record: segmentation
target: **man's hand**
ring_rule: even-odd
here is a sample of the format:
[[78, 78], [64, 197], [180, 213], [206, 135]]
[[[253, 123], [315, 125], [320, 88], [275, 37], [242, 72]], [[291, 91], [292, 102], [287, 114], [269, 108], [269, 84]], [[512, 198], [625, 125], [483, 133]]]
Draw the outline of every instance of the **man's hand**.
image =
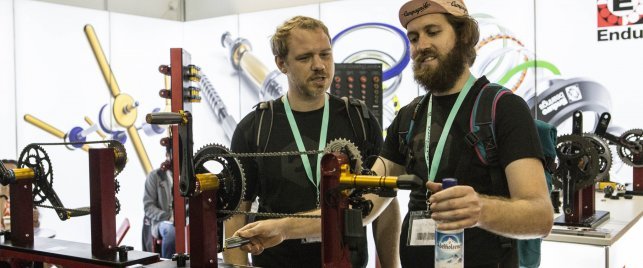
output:
[[248, 252], [254, 255], [258, 255], [262, 253], [264, 249], [275, 246], [281, 243], [286, 239], [285, 230], [285, 224], [279, 219], [270, 219], [254, 222], [246, 225], [239, 229], [234, 235], [250, 239], [250, 243], [240, 247], [241, 250]]
[[[248, 256], [247, 252], [245, 252], [237, 248], [230, 249], [224, 250], [223, 255], [225, 263], [240, 265], [244, 265], [244, 266], [249, 264]], [[240, 228], [246, 224], [246, 219], [245, 215], [242, 215], [234, 215], [224, 222], [224, 227], [225, 237], [229, 238], [234, 236], [234, 235]], [[251, 202], [246, 201], [242, 201], [239, 207], [239, 210], [244, 211], [249, 211], [251, 206]]]
[[455, 186], [442, 191], [442, 183], [427, 182], [426, 186], [429, 191], [433, 192], [429, 199], [431, 204], [430, 208], [432, 212], [431, 218], [435, 220], [439, 229], [444, 230], [454, 230], [472, 227], [476, 226], [481, 216], [482, 208], [482, 202], [477, 192], [471, 186]]

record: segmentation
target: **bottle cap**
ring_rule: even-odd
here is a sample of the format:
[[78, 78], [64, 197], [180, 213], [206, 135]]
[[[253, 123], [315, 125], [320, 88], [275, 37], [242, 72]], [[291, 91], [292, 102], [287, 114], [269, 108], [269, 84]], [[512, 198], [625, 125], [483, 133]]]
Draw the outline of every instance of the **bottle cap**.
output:
[[457, 179], [453, 178], [444, 178], [442, 181], [442, 188], [445, 189], [452, 187], [457, 185]]

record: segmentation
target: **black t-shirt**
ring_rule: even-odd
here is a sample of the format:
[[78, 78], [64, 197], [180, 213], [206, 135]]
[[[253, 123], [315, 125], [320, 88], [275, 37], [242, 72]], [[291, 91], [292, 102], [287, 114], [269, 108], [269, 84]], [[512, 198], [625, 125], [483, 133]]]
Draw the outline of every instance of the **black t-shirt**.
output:
[[[495, 191], [492, 189], [489, 168], [480, 161], [474, 151], [465, 141], [464, 137], [469, 131], [469, 121], [476, 95], [484, 85], [490, 82], [483, 76], [475, 82], [457, 114], [447, 138], [436, 177], [436, 182], [440, 182], [442, 178], [452, 177], [458, 179], [458, 184], [471, 186], [480, 194], [494, 195]], [[544, 158], [532, 116], [524, 100], [517, 95], [509, 94], [500, 98], [497, 104], [495, 133], [498, 150], [499, 164], [503, 171], [507, 165], [516, 160], [531, 157], [540, 159]], [[498, 236], [478, 228], [467, 228], [465, 232], [465, 264], [483, 264], [487, 262], [497, 262], [506, 252], [498, 246]], [[388, 135], [382, 150], [383, 157], [401, 165], [406, 165], [406, 156], [400, 151], [400, 144], [406, 135], [415, 105], [407, 105], [401, 109], [387, 130]], [[424, 150], [426, 123], [427, 116], [426, 111], [428, 105], [424, 105], [417, 115], [410, 148], [413, 152], [413, 166], [409, 169], [426, 183], [428, 172]], [[429, 149], [432, 161], [438, 141], [448, 116], [459, 94], [442, 96], [433, 96], [430, 145]], [[403, 267], [432, 267], [434, 262], [418, 262], [416, 253], [429, 254], [426, 259], [433, 256], [433, 247], [405, 247], [408, 224], [408, 216], [403, 224], [400, 244]], [[409, 211], [426, 210], [426, 187], [410, 192]]]
[[[312, 210], [317, 207], [317, 187], [308, 179], [300, 155], [274, 157], [240, 158], [246, 177], [246, 200], [251, 201], [259, 196], [259, 212], [294, 213]], [[321, 250], [318, 243], [308, 244], [303, 244], [298, 240], [291, 240], [266, 250], [261, 255], [253, 256], [254, 263], [263, 267], [315, 267], [321, 265]], [[331, 95], [329, 101], [329, 122], [326, 143], [339, 138], [348, 139], [355, 144], [359, 141], [364, 140], [361, 133], [360, 119], [351, 114], [350, 120], [344, 101]], [[265, 152], [285, 152], [298, 151], [297, 146], [285, 113], [284, 105], [280, 98], [274, 101], [272, 128]], [[259, 120], [260, 112], [250, 112], [238, 125], [232, 138], [231, 151], [236, 152], [257, 152], [257, 129], [260, 125], [254, 121]], [[317, 150], [318, 146], [323, 112], [323, 108], [314, 111], [306, 112], [292, 111], [306, 150]], [[364, 119], [366, 133], [368, 142], [373, 144], [368, 152], [360, 149], [362, 157], [370, 155], [378, 155], [382, 142], [381, 128], [374, 115], [369, 112], [371, 119]], [[317, 155], [309, 155], [311, 169], [316, 175]]]

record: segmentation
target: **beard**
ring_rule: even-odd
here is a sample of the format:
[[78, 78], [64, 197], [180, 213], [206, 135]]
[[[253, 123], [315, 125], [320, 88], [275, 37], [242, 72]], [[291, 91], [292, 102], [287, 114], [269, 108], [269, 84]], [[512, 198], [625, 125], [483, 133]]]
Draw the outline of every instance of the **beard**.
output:
[[311, 87], [307, 87], [301, 90], [302, 95], [304, 96], [313, 98], [323, 94], [327, 91], [325, 90], [329, 87], [321, 87], [313, 86]]
[[298, 90], [301, 96], [303, 96], [309, 98], [315, 98], [325, 93], [328, 87], [311, 86], [307, 85], [304, 85], [300, 87], [299, 86]]
[[[445, 55], [440, 54], [432, 49], [425, 49], [419, 52], [419, 53], [414, 59], [413, 71], [416, 82], [423, 86], [425, 90], [440, 93], [450, 90], [455, 84], [465, 70], [465, 55], [463, 47], [458, 43], [450, 52]], [[436, 66], [423, 66], [422, 63], [427, 57], [435, 57], [437, 62]]]

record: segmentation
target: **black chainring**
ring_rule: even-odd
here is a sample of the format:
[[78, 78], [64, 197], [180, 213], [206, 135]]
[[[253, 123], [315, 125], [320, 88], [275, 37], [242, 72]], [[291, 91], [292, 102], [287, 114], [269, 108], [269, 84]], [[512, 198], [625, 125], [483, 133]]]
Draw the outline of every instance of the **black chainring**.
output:
[[240, 162], [232, 156], [220, 156], [231, 153], [228, 149], [221, 145], [214, 144], [210, 144], [203, 147], [196, 152], [194, 158], [194, 162], [195, 174], [212, 173], [205, 167], [205, 163], [213, 161], [221, 165], [221, 172], [216, 174], [219, 179], [219, 187], [217, 191], [217, 201], [216, 205], [217, 213], [217, 219], [220, 221], [226, 220], [234, 214], [222, 213], [218, 212], [221, 210], [237, 210], [245, 194], [245, 176]]
[[556, 152], [559, 161], [557, 170], [554, 174], [554, 183], [558, 188], [562, 188], [564, 183], [568, 180], [572, 180], [575, 189], [578, 190], [586, 187], [592, 185], [595, 181], [599, 172], [599, 164], [600, 162], [596, 148], [588, 139], [579, 135], [564, 135], [557, 138]]
[[119, 214], [121, 209], [121, 205], [119, 200], [116, 196], [115, 199], [115, 214], [119, 215], [117, 214]]
[[643, 148], [643, 129], [632, 129], [623, 133], [620, 138], [623, 141], [630, 142], [636, 144], [635, 148], [639, 151], [634, 151], [624, 146], [620, 145], [617, 146], [617, 152], [620, 159], [625, 163], [630, 166], [635, 167], [643, 167], [643, 156], [641, 156]]
[[585, 137], [594, 147], [596, 149], [599, 160], [599, 167], [598, 165], [599, 170], [596, 179], [601, 182], [603, 179], [608, 178], [610, 169], [612, 164], [612, 160], [611, 151], [608, 144], [606, 140], [599, 136], [594, 134], [588, 133], [583, 133], [583, 137]]
[[40, 205], [49, 198], [46, 190], [40, 186], [48, 187], [49, 189], [53, 189], [53, 169], [48, 155], [41, 146], [34, 144], [29, 144], [21, 152], [18, 163], [18, 167], [23, 168], [29, 168], [33, 170], [35, 174], [33, 181], [33, 187], [32, 191], [33, 201], [35, 205]]

